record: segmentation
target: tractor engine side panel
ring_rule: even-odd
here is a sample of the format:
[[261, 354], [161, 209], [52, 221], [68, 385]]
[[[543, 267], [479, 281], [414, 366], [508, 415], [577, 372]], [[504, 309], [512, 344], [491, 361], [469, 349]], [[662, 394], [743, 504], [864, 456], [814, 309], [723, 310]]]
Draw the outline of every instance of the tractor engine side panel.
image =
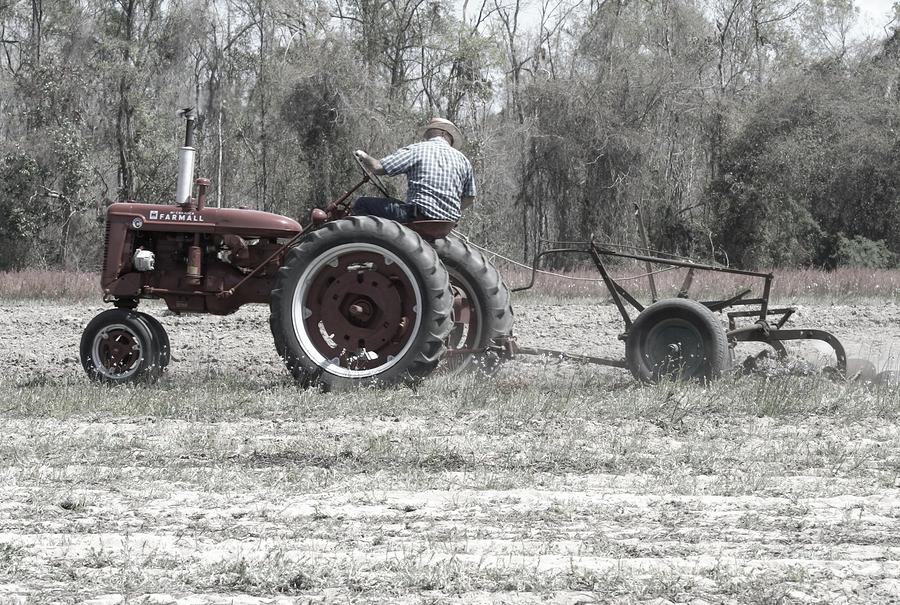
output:
[[[247, 219], [242, 227], [235, 228], [241, 233], [228, 232], [214, 220], [217, 215], [177, 212], [166, 206], [160, 207], [141, 204], [113, 204], [107, 214], [105, 252], [101, 283], [105, 295], [116, 299], [162, 298], [172, 311], [230, 314], [245, 303], [268, 303], [273, 279], [283, 259], [280, 254], [234, 292], [230, 293], [248, 274], [281, 249], [278, 237], [291, 237], [300, 231], [299, 225], [287, 218], [250, 211], [234, 210], [228, 214], [217, 216], [233, 228], [237, 219]], [[132, 260], [138, 250], [143, 256], [152, 253], [155, 262], [152, 270], [138, 271]], [[264, 236], [247, 237], [247, 230], [253, 228], [265, 232]]]
[[[223, 294], [239, 284], [250, 270], [235, 264], [232, 250], [225, 246], [222, 237], [210, 235], [200, 236], [201, 261], [199, 278], [188, 275], [188, 251], [194, 242], [193, 234], [160, 233], [155, 235], [156, 271], [146, 273], [144, 292], [164, 299], [170, 309], [179, 312], [203, 312], [215, 314], [229, 314], [246, 303], [268, 303], [272, 285], [272, 280], [280, 265], [281, 257], [277, 257], [231, 295]], [[247, 260], [255, 262], [253, 269], [282, 247], [275, 239], [247, 245]]]

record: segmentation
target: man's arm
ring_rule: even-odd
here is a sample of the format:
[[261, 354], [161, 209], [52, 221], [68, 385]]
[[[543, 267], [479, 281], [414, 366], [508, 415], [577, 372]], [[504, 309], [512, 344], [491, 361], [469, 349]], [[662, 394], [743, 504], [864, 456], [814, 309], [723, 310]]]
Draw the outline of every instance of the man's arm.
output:
[[466, 210], [474, 204], [475, 198], [474, 196], [463, 196], [461, 199], [461, 210], [464, 211]]
[[354, 153], [366, 167], [376, 175], [386, 175], [386, 172], [379, 160], [372, 157], [362, 150], [356, 150]]

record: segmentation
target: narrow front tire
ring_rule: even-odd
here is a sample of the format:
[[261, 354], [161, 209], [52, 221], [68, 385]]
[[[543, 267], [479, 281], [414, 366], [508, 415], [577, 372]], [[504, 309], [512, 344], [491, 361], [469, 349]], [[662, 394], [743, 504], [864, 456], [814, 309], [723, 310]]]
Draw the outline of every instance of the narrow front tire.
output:
[[83, 332], [80, 345], [81, 362], [89, 378], [95, 381], [111, 384], [119, 384], [143, 381], [152, 381], [158, 378], [162, 368], [159, 362], [159, 352], [154, 335], [139, 313], [128, 309], [111, 309], [101, 313], [92, 319]]

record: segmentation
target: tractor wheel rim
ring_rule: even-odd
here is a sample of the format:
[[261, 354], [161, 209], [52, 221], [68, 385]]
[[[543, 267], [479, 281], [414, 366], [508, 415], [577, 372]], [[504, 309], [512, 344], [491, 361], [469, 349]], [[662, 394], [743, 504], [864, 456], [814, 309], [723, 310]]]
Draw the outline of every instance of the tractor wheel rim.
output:
[[[458, 355], [451, 354], [454, 349], [474, 349], [481, 343], [483, 326], [479, 316], [480, 302], [474, 289], [469, 282], [457, 271], [449, 270], [451, 286], [454, 296], [454, 322], [453, 327], [446, 340], [449, 353], [445, 362], [451, 371], [459, 369], [468, 364], [473, 358], [472, 354]], [[462, 320], [457, 316], [456, 309], [467, 307], [468, 321]]]
[[311, 361], [328, 373], [344, 378], [359, 379], [375, 376], [386, 371], [398, 363], [411, 348], [421, 325], [422, 294], [408, 263], [394, 253], [378, 245], [366, 243], [353, 243], [337, 246], [310, 263], [300, 276], [292, 301], [292, 316], [295, 334], [301, 348]]
[[645, 358], [653, 371], [663, 375], [681, 375], [685, 377], [694, 377], [702, 370], [706, 361], [705, 339], [695, 325], [688, 321], [680, 318], [671, 318], [659, 322], [649, 330], [646, 337]]
[[124, 380], [129, 378], [137, 372], [144, 357], [144, 346], [140, 337], [130, 328], [123, 324], [111, 324], [98, 331], [94, 338], [91, 351], [93, 364], [97, 372], [104, 377], [116, 380]]

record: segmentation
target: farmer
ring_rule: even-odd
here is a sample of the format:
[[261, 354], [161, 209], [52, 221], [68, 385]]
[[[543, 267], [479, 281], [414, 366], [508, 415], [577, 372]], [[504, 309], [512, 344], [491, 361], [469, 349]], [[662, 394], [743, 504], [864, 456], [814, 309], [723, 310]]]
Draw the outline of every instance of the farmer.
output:
[[405, 174], [407, 178], [407, 194], [405, 203], [395, 199], [379, 197], [360, 197], [353, 203], [353, 214], [374, 215], [405, 223], [417, 220], [443, 220], [457, 222], [462, 212], [474, 203], [476, 192], [473, 172], [470, 161], [459, 150], [463, 141], [461, 132], [450, 120], [433, 118], [419, 130], [423, 140], [400, 149], [379, 161], [358, 149], [355, 154], [365, 166], [375, 174], [393, 176]]

